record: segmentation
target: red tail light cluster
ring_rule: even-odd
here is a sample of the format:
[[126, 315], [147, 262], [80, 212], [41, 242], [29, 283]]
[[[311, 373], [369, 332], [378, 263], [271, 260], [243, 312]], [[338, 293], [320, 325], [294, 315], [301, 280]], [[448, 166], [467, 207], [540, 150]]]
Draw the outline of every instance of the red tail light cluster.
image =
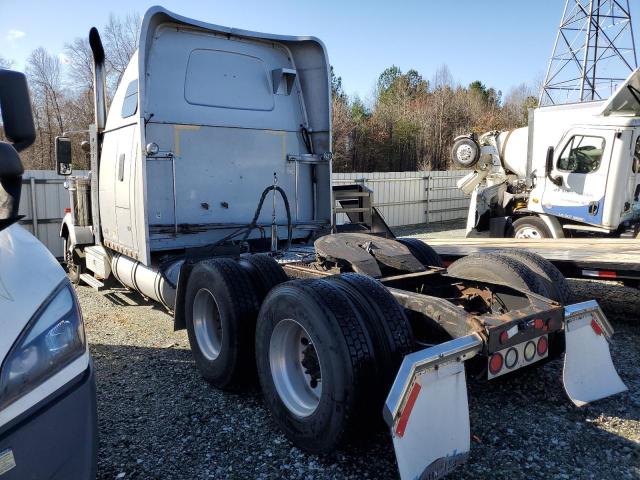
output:
[[548, 349], [548, 342], [547, 337], [543, 336], [538, 339], [537, 348], [538, 355], [542, 356], [545, 355]]
[[492, 375], [495, 375], [499, 373], [503, 366], [503, 358], [502, 354], [498, 353], [494, 353], [491, 357], [489, 363], [489, 370]]

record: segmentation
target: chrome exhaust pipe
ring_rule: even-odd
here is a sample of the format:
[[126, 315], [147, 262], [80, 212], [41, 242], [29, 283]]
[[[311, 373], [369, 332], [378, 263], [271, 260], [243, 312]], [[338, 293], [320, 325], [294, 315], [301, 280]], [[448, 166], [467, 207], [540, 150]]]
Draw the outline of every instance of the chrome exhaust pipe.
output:
[[107, 114], [106, 89], [105, 54], [98, 30], [94, 26], [89, 33], [89, 43], [92, 51], [94, 63], [93, 68], [94, 96], [94, 114], [96, 126], [99, 134], [105, 129]]

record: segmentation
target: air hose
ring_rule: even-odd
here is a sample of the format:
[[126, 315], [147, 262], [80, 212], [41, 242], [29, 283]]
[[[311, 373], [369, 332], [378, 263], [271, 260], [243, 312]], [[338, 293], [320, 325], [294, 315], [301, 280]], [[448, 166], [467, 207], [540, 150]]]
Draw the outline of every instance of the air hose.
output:
[[287, 225], [288, 231], [287, 244], [287, 248], [291, 247], [293, 229], [289, 202], [286, 194], [282, 188], [276, 185], [271, 185], [262, 192], [259, 203], [252, 220], [246, 230], [242, 240], [246, 241], [252, 230], [257, 228], [257, 222], [259, 217], [266, 197], [269, 192], [274, 190], [280, 193], [284, 203], [287, 216]]

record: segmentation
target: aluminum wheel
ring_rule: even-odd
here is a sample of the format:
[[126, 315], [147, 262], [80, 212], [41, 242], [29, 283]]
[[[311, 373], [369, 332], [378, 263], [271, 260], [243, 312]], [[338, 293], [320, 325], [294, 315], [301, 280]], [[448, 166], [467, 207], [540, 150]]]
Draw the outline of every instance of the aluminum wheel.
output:
[[195, 296], [193, 306], [193, 325], [198, 347], [201, 352], [208, 360], [212, 361], [216, 359], [220, 353], [223, 334], [218, 306], [212, 293], [208, 290], [203, 288], [198, 291]]
[[299, 323], [292, 319], [283, 319], [275, 327], [271, 336], [269, 348], [269, 358], [271, 373], [275, 386], [280, 398], [289, 411], [299, 417], [307, 417], [315, 411], [319, 404], [322, 391], [321, 365], [311, 337]]
[[536, 228], [531, 226], [525, 226], [518, 229], [514, 234], [514, 238], [527, 239], [542, 239], [546, 237]]
[[463, 144], [456, 149], [456, 155], [459, 161], [464, 163], [468, 162], [472, 159], [474, 154], [473, 150], [470, 145], [465, 145]]

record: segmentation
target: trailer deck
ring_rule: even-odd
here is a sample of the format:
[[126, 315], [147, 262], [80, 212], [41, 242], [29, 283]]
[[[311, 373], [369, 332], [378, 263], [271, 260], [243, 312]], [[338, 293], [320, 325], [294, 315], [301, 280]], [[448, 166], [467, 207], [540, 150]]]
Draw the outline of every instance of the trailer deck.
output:
[[610, 239], [602, 238], [546, 239], [540, 240], [501, 238], [473, 238], [439, 239], [420, 238], [436, 250], [445, 262], [449, 263], [463, 256], [475, 253], [483, 253], [514, 248], [527, 250], [537, 253], [555, 264], [565, 276], [575, 278], [596, 278], [616, 280], [640, 280], [640, 239]]

